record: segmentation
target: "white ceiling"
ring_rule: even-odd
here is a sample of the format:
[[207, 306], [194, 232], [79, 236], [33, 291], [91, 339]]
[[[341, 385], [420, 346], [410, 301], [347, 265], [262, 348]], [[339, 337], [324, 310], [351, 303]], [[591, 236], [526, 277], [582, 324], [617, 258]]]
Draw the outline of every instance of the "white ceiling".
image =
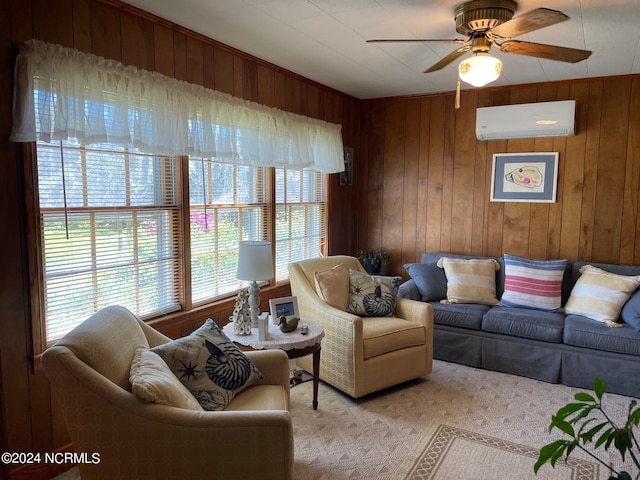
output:
[[[455, 90], [457, 61], [439, 71], [428, 74], [421, 73], [456, 48], [456, 44], [422, 43], [374, 44], [364, 40], [376, 38], [465, 38], [455, 32], [454, 10], [460, 0], [124, 0], [130, 4], [303, 76], [361, 99], [450, 91]], [[518, 40], [591, 50], [593, 54], [586, 61], [572, 64], [500, 52], [494, 48], [491, 53], [503, 61], [503, 75], [490, 86], [499, 86], [640, 73], [640, 0], [518, 0], [518, 14], [542, 7], [563, 11], [571, 20], [523, 35]]]

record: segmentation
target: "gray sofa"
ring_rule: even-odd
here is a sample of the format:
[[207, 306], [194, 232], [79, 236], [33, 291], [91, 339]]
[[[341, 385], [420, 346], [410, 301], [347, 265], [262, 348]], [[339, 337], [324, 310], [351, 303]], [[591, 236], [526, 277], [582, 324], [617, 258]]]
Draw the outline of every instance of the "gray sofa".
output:
[[[434, 358], [481, 368], [519, 375], [551, 383], [560, 383], [570, 386], [591, 389], [596, 376], [604, 380], [608, 392], [640, 398], [640, 289], [635, 292], [623, 308], [625, 321], [620, 318], [621, 328], [612, 328], [603, 323], [578, 315], [540, 311], [531, 309], [477, 304], [443, 304], [439, 301], [446, 298], [446, 277], [444, 271], [436, 267], [436, 262], [442, 257], [465, 258], [488, 258], [444, 253], [424, 253], [419, 264], [404, 265], [412, 278], [400, 285], [398, 296], [429, 302], [434, 307]], [[588, 262], [568, 262], [562, 282], [562, 306], [566, 302], [580, 274], [579, 269]], [[587, 263], [610, 272], [625, 275], [640, 275], [640, 266], [628, 266]], [[501, 267], [496, 273], [496, 296], [499, 301], [504, 290], [504, 257], [496, 258]]]

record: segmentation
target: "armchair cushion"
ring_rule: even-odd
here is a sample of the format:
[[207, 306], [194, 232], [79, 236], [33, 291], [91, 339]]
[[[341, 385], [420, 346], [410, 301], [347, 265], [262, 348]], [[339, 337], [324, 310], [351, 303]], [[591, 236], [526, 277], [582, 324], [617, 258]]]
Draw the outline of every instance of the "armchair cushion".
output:
[[229, 404], [236, 394], [264, 377], [257, 368], [247, 357], [222, 331], [210, 318], [204, 324], [190, 335], [152, 348], [151, 351], [157, 353], [168, 365], [171, 370], [189, 390], [198, 401], [204, 410], [223, 410]]
[[424, 327], [417, 323], [404, 319], [393, 317], [372, 317], [363, 322], [363, 332], [364, 358], [367, 359], [380, 355], [405, 348], [425, 344], [426, 340], [426, 332]]
[[397, 292], [401, 281], [401, 277], [395, 277], [372, 275], [367, 274], [356, 270], [350, 269], [349, 275], [350, 283], [350, 288], [348, 312], [360, 316], [369, 316], [384, 317], [393, 316], [395, 312]]
[[186, 409], [202, 411], [202, 407], [195, 398], [173, 373], [168, 366], [156, 353], [152, 352], [145, 346], [136, 348], [130, 371], [130, 381], [132, 385], [132, 392], [140, 398], [147, 401]]
[[343, 264], [339, 264], [330, 269], [321, 271], [314, 272], [316, 291], [319, 297], [323, 299], [326, 303], [342, 311], [346, 311], [349, 303], [349, 268]]

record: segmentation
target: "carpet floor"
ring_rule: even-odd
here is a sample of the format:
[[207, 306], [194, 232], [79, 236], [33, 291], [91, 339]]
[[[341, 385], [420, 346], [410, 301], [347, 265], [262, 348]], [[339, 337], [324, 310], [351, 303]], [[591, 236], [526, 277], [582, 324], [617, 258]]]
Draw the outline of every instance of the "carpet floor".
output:
[[[552, 415], [561, 406], [573, 400], [574, 394], [585, 389], [577, 389], [440, 361], [434, 361], [433, 373], [422, 378], [355, 400], [325, 384], [320, 384], [318, 410], [312, 410], [312, 382], [304, 382], [292, 388], [291, 395], [295, 445], [295, 479], [300, 480], [503, 480], [599, 480], [608, 478], [610, 471], [584, 453], [574, 452], [567, 462], [559, 461], [554, 470], [547, 464], [535, 476], [533, 469], [540, 447], [560, 437], [557, 432], [549, 433], [548, 426]], [[605, 394], [605, 409], [614, 421], [624, 419], [631, 399], [621, 395]], [[604, 460], [617, 467], [623, 467], [635, 477], [638, 472], [613, 455]], [[77, 480], [77, 468], [58, 476], [56, 480]]]

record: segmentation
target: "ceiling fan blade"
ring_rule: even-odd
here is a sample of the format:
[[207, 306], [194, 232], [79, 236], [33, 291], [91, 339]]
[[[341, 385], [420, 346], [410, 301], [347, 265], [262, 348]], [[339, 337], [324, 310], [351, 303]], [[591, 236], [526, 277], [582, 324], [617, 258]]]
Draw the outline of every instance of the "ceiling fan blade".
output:
[[434, 72], [441, 69], [449, 64], [454, 61], [471, 48], [469, 44], [459, 48], [455, 50], [425, 71], [424, 73], [429, 73]]
[[545, 8], [537, 8], [516, 17], [489, 30], [488, 35], [495, 36], [505, 39], [516, 37], [533, 31], [542, 28], [568, 20], [570, 18], [562, 12]]
[[547, 59], [571, 63], [577, 63], [588, 58], [592, 52], [590, 51], [564, 47], [513, 40], [510, 40], [496, 45], [501, 51], [511, 53], [530, 56]]
[[429, 42], [452, 43], [464, 43], [468, 40], [458, 39], [373, 39], [365, 41], [368, 43], [388, 43], [411, 42], [417, 42], [422, 43]]

